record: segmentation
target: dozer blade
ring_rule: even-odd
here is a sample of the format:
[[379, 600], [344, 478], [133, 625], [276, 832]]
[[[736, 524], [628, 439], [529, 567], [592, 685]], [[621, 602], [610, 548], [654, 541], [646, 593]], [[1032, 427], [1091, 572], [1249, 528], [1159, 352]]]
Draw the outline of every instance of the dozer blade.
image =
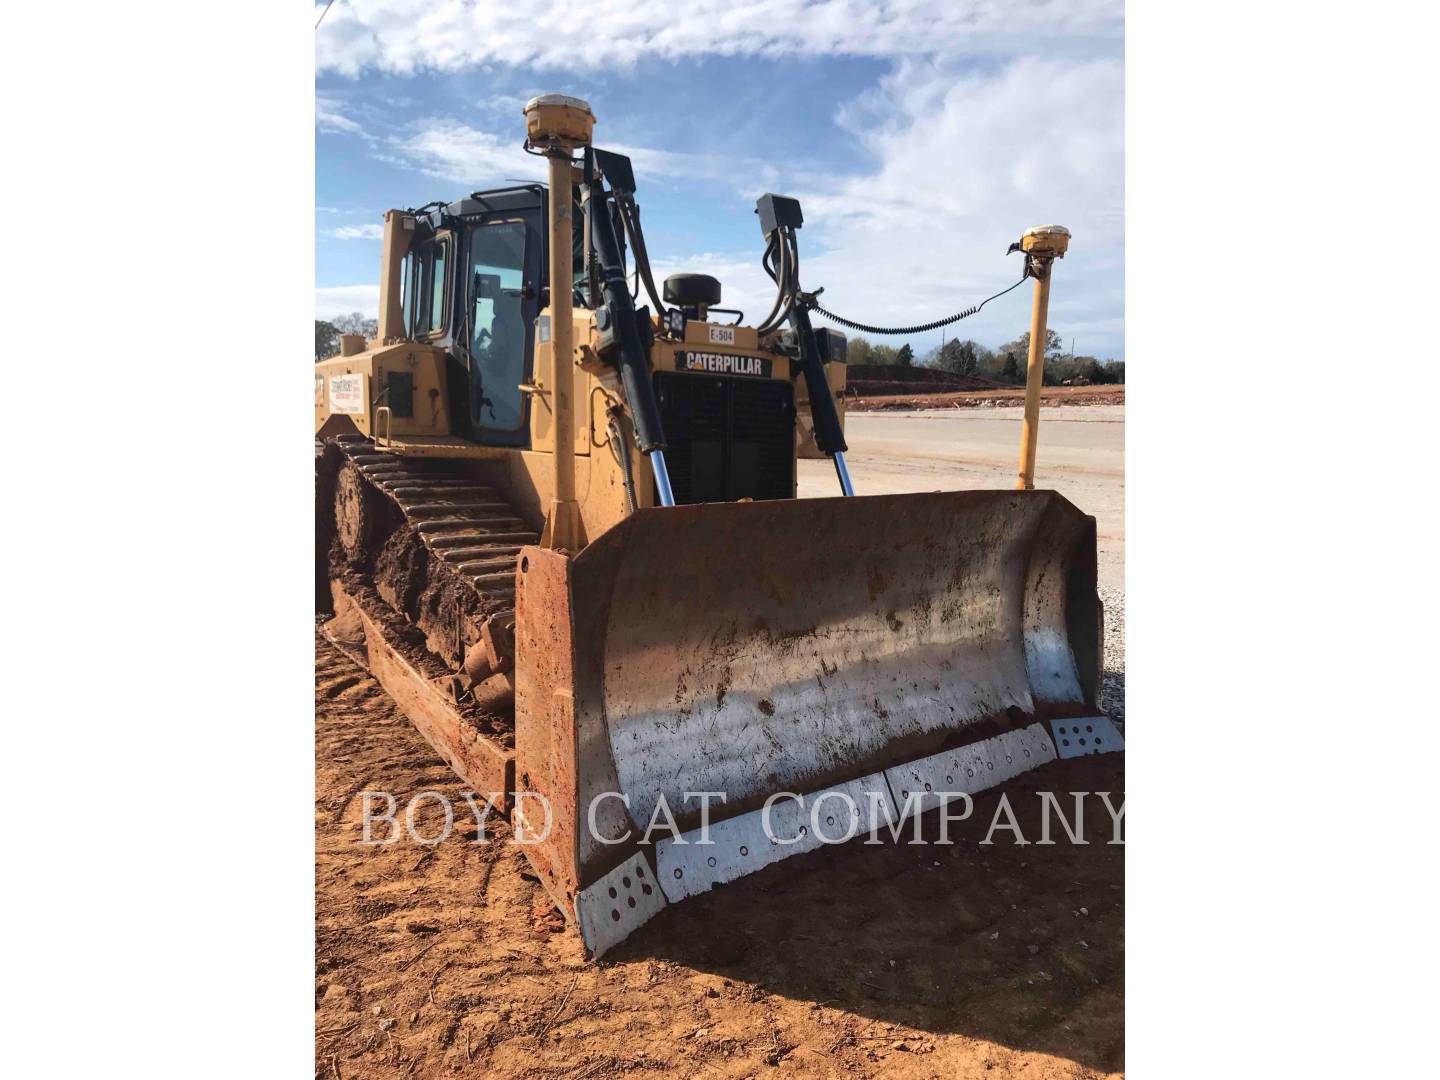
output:
[[[848, 791], [864, 813], [867, 790], [892, 817], [907, 798], [895, 785], [954, 779], [948, 789], [976, 791], [1057, 756], [1062, 748], [1041, 722], [1090, 718], [1110, 741], [1118, 749], [1119, 735], [1097, 715], [1102, 633], [1096, 585], [1095, 522], [1054, 492], [993, 490], [643, 509], [573, 557], [533, 547], [521, 553], [517, 596], [517, 787], [545, 795], [552, 818], [547, 836], [527, 849], [553, 895], [578, 918], [588, 946], [598, 953], [671, 900], [807, 848], [799, 843], [780, 852], [758, 832], [759, 810], [773, 794]], [[648, 824], [667, 809], [683, 832], [701, 825], [701, 792], [721, 792], [708, 805], [718, 851], [699, 860], [674, 845], [636, 846]], [[535, 800], [517, 799], [518, 829], [536, 840], [544, 831]], [[766, 848], [744, 864], [757, 835]]]

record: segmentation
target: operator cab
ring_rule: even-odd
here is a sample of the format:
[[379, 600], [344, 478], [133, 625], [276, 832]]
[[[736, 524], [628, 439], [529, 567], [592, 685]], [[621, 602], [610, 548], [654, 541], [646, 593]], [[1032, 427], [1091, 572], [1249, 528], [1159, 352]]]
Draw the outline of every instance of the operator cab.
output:
[[544, 301], [541, 285], [548, 273], [546, 245], [547, 190], [540, 184], [473, 194], [447, 205], [433, 204], [416, 212], [417, 232], [403, 268], [403, 314], [406, 337], [446, 349], [452, 430], [477, 443], [494, 446], [527, 446], [529, 441], [529, 399], [519, 388], [533, 377], [533, 326]]
[[[766, 194], [756, 204], [767, 246], [762, 264], [778, 287], [771, 313], [756, 326], [746, 326], [743, 312], [721, 307], [721, 282], [706, 274], [673, 274], [664, 280], [663, 299], [655, 286], [633, 197], [634, 181], [628, 158], [587, 148], [584, 185], [573, 187], [571, 262], [574, 309], [594, 311], [592, 359], [611, 371], [632, 426], [624, 434], [655, 468], [662, 505], [793, 498], [796, 490], [797, 388], [803, 381], [808, 402], [829, 402], [813, 437], [822, 453], [844, 453], [843, 434], [825, 368], [844, 363], [844, 336], [813, 330], [799, 292], [795, 231], [802, 222], [796, 200]], [[549, 306], [548, 187], [537, 183], [477, 193], [447, 204], [433, 203], [409, 213], [416, 224], [401, 273], [404, 337], [443, 349], [451, 432], [483, 446], [530, 448], [536, 378], [536, 321]], [[413, 395], [404, 384], [384, 388], [394, 416], [407, 417]], [[836, 458], [844, 491], [850, 491], [841, 456]], [[642, 284], [653, 308], [635, 304]], [[633, 255], [633, 293], [627, 255]]]

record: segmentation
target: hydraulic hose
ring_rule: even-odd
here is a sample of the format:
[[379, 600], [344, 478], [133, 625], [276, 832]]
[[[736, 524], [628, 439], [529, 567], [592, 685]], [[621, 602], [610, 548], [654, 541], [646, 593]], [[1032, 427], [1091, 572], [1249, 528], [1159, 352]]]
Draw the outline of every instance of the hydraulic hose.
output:
[[663, 316], [666, 311], [654, 283], [648, 253], [638, 218], [638, 209], [627, 197], [615, 196], [625, 231], [635, 255], [636, 268], [657, 314]]
[[[770, 316], [760, 324], [756, 331], [763, 334], [771, 331], [787, 319], [794, 304], [796, 275], [794, 269], [792, 255], [793, 249], [790, 242], [781, 233], [773, 234], [772, 242], [777, 246], [777, 262], [771, 278], [777, 282], [777, 294], [775, 306]], [[766, 266], [768, 273], [771, 267]]]
[[[610, 327], [619, 346], [619, 368], [622, 387], [633, 419], [637, 446], [646, 455], [665, 448], [665, 440], [652, 382], [646, 346], [641, 336], [638, 316], [627, 286], [618, 240], [610, 214], [605, 211], [604, 203], [609, 197], [600, 183], [582, 186], [582, 200], [600, 200], [599, 212], [587, 213]], [[636, 247], [637, 266], [644, 268], [643, 247]]]
[[762, 333], [773, 327], [784, 301], [784, 288], [778, 284], [780, 280], [776, 270], [772, 269], [772, 259], [777, 249], [777, 237], [773, 232], [768, 239], [766, 249], [762, 259], [762, 266], [773, 281], [777, 282], [777, 292], [775, 300], [769, 313], [757, 324], [758, 332]]
[[613, 406], [609, 411], [608, 429], [612, 450], [622, 471], [622, 480], [630, 513], [634, 513], [638, 507], [638, 503], [633, 468], [629, 452], [629, 444], [622, 427], [619, 406]]

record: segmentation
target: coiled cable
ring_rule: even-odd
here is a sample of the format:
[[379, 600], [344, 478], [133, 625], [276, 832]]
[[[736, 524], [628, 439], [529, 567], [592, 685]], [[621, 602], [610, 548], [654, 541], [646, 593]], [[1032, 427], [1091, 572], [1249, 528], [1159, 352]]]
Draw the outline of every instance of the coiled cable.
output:
[[895, 328], [885, 328], [868, 325], [844, 318], [824, 308], [815, 298], [816, 294], [803, 294], [803, 300], [807, 306], [827, 318], [852, 330], [879, 335], [909, 335], [922, 333], [950, 325], [975, 314], [988, 303], [1020, 286], [1031, 275], [1027, 274], [1016, 283], [968, 308], [948, 317], [921, 325]]

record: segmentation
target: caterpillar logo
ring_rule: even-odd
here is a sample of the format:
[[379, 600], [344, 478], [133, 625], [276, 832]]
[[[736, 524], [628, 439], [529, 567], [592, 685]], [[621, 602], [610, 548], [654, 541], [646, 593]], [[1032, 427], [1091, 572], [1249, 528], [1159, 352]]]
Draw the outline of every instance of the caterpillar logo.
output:
[[676, 366], [678, 371], [699, 371], [713, 374], [767, 378], [771, 375], [771, 362], [770, 358], [710, 352], [689, 352], [681, 351], [676, 353]]

